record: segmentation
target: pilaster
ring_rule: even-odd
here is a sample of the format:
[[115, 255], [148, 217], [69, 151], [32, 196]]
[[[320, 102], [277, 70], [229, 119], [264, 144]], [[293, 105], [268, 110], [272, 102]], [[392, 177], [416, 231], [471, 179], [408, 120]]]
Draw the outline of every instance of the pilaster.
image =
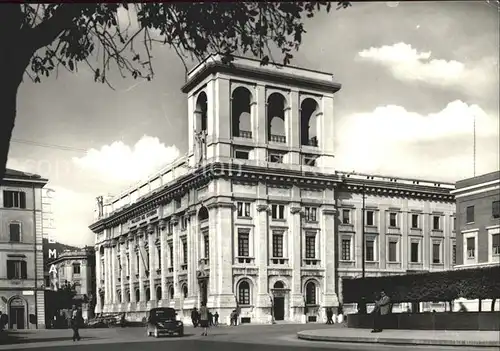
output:
[[[266, 90], [266, 86], [258, 84], [256, 87], [256, 101], [257, 105], [255, 110], [256, 110], [255, 118], [254, 139], [257, 145], [265, 145], [267, 142], [267, 111]], [[254, 158], [258, 160], [263, 161], [267, 159], [267, 150], [263, 147], [256, 147], [254, 150]]]
[[139, 303], [141, 303], [145, 301], [145, 294], [144, 279], [145, 275], [144, 254], [144, 233], [141, 229], [137, 234], [139, 238], [139, 244], [137, 249], [139, 250], [139, 275], [138, 279], [139, 285], [140, 299]]
[[168, 259], [167, 255], [166, 222], [162, 219], [159, 224], [160, 236], [160, 243], [161, 259], [160, 263], [161, 275], [161, 290], [162, 294], [161, 299], [161, 303], [162, 307], [168, 306], [168, 301], [167, 281], [166, 277], [167, 273], [167, 259]]
[[95, 248], [95, 252], [96, 280], [96, 291], [94, 292], [96, 295], [96, 302], [95, 313], [101, 313], [102, 310], [101, 301], [99, 294], [100, 289], [103, 289], [103, 285], [101, 282], [102, 273], [101, 272], [101, 261], [100, 246], [96, 246]]
[[324, 244], [323, 246], [324, 252], [322, 256], [325, 261], [324, 265], [325, 269], [325, 273], [323, 285], [323, 296], [322, 307], [338, 307], [338, 298], [335, 291], [336, 281], [335, 279], [336, 275], [336, 252], [335, 248], [337, 244], [335, 232], [335, 217], [336, 211], [333, 206], [323, 206], [322, 211], [322, 232], [324, 240]]
[[301, 285], [302, 284], [301, 273], [301, 263], [302, 259], [301, 250], [302, 233], [301, 212], [301, 208], [300, 203], [290, 203], [289, 225], [290, 231], [288, 237], [290, 241], [290, 253], [289, 257], [290, 267], [292, 268], [291, 291], [291, 301], [290, 308], [302, 308], [304, 304]]
[[154, 242], [155, 241], [156, 225], [149, 225], [147, 229], [148, 235], [149, 262], [148, 262], [150, 294], [149, 300], [156, 300], [156, 289], [154, 283], [154, 278], [156, 275], [156, 269], [155, 265], [157, 253], [156, 246]]
[[125, 290], [126, 270], [126, 264], [127, 260], [126, 251], [126, 246], [127, 242], [123, 236], [120, 240], [120, 259], [119, 263], [120, 267], [120, 283], [121, 299], [120, 304], [124, 304], [129, 298], [125, 296], [126, 292]]
[[[268, 233], [269, 217], [269, 213], [270, 209], [266, 202], [261, 200], [257, 202], [256, 208], [255, 227], [255, 238], [256, 247], [255, 254], [256, 264], [258, 268], [257, 299], [255, 307], [267, 309], [262, 313], [271, 315], [271, 304], [269, 288], [268, 273], [269, 251], [268, 253], [269, 242], [268, 244], [269, 237]], [[265, 184], [259, 184], [259, 188], [258, 193], [265, 192]]]
[[116, 289], [117, 281], [117, 254], [116, 256], [117, 250], [117, 242], [114, 238], [112, 243], [111, 250], [111, 280], [112, 290], [111, 288], [112, 295], [112, 299], [111, 303], [116, 305], [117, 301], [117, 293]]
[[174, 257], [173, 261], [174, 265], [173, 270], [173, 275], [174, 297], [175, 305], [178, 305], [181, 297], [181, 293], [179, 283], [179, 281], [180, 259], [181, 258], [180, 251], [182, 248], [180, 244], [179, 233], [180, 228], [179, 227], [179, 218], [173, 216], [172, 220], [173, 226], [173, 249]]
[[130, 303], [135, 303], [137, 302], [135, 298], [135, 289], [134, 284], [136, 280], [136, 272], [138, 272], [136, 267], [135, 266], [135, 257], [136, 253], [134, 249], [134, 237], [132, 233], [130, 233], [128, 237], [129, 257], [129, 265], [130, 265], [128, 273], [129, 275], [129, 285], [130, 287], [129, 292], [130, 294], [129, 299]]

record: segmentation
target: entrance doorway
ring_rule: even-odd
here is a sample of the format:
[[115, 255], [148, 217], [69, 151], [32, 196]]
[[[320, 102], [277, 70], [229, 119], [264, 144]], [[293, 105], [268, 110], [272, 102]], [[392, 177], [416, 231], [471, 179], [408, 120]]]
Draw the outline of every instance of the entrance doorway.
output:
[[274, 297], [273, 312], [275, 321], [280, 321], [284, 320], [285, 308], [285, 298], [283, 297]]
[[23, 300], [19, 298], [14, 298], [9, 305], [9, 329], [26, 329], [26, 322], [25, 318], [26, 314], [25, 305]]

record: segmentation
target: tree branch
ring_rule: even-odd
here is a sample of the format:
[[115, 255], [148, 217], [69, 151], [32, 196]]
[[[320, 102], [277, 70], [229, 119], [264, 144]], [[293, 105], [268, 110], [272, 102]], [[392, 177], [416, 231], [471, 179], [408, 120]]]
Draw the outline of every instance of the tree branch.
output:
[[51, 17], [30, 30], [29, 35], [32, 44], [32, 48], [35, 51], [42, 47], [50, 45], [62, 32], [70, 27], [74, 20], [88, 4], [61, 4]]

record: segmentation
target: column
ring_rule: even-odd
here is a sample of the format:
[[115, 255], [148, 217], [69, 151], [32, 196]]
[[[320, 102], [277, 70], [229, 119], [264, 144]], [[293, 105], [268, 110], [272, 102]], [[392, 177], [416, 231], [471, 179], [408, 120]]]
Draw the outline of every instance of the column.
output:
[[105, 260], [104, 264], [105, 268], [105, 273], [104, 278], [106, 287], [105, 292], [105, 306], [106, 304], [105, 310], [109, 310], [109, 304], [110, 304], [112, 300], [111, 275], [111, 270], [110, 266], [111, 258], [111, 249], [109, 241], [106, 245], [105, 252]]
[[[266, 87], [263, 85], [256, 85], [256, 99], [257, 105], [256, 110], [256, 114], [253, 116], [255, 123], [253, 123], [254, 129], [252, 132], [254, 136], [254, 140], [259, 146], [267, 144], [267, 110]], [[267, 158], [267, 152], [265, 147], [259, 147], [254, 149], [255, 154], [254, 158], [260, 161], [265, 161]]]
[[[254, 231], [255, 239], [255, 258], [258, 269], [257, 285], [253, 290], [258, 294], [256, 304], [258, 317], [261, 322], [271, 322], [271, 295], [268, 284], [268, 264], [269, 260], [268, 249], [269, 245], [268, 243], [269, 237], [268, 233], [269, 207], [264, 200], [259, 200], [256, 207], [257, 211], [255, 218], [255, 227]], [[258, 190], [258, 194], [262, 192], [260, 190], [265, 191], [265, 184], [259, 183]]]
[[163, 307], [167, 306], [168, 295], [167, 286], [167, 278], [166, 280], [168, 262], [167, 251], [167, 247], [166, 222], [162, 219], [159, 224], [160, 230], [160, 236], [161, 258], [160, 266], [161, 268], [161, 286], [162, 294], [161, 299], [162, 299], [161, 303]]
[[132, 233], [130, 233], [128, 237], [129, 256], [129, 260], [128, 264], [130, 265], [128, 269], [130, 270], [128, 271], [129, 277], [129, 294], [130, 292], [129, 301], [132, 303], [136, 303], [135, 296], [135, 289], [134, 284], [136, 280], [135, 275], [135, 269], [136, 271], [135, 262], [134, 237]]
[[173, 280], [174, 294], [175, 308], [180, 308], [180, 300], [181, 294], [179, 284], [178, 275], [180, 267], [180, 251], [182, 248], [179, 241], [179, 219], [176, 215], [172, 217], [173, 229], [173, 235], [172, 233], [173, 241], [173, 255], [174, 253], [173, 262], [174, 266], [173, 267]]
[[139, 230], [138, 234], [137, 234], [139, 238], [138, 252], [139, 256], [139, 265], [138, 269], [139, 275], [138, 279], [139, 285], [140, 297], [140, 301], [138, 302], [144, 302], [145, 300], [145, 296], [144, 281], [145, 275], [144, 254], [145, 254], [144, 249], [144, 232], [143, 230]]
[[112, 275], [111, 273], [112, 296], [112, 304], [116, 304], [117, 302], [117, 293], [116, 289], [117, 281], [117, 246], [118, 244], [116, 239], [113, 239], [111, 250], [111, 269]]
[[299, 321], [298, 318], [303, 318], [304, 298], [302, 292], [302, 278], [301, 274], [302, 260], [301, 245], [303, 233], [302, 234], [301, 211], [300, 203], [290, 203], [290, 211], [288, 223], [289, 223], [289, 232], [287, 236], [290, 241], [291, 252], [289, 254], [289, 265], [292, 269], [291, 290], [291, 302], [290, 300], [291, 314], [290, 319]]
[[[323, 266], [325, 269], [323, 285], [323, 296], [322, 307], [338, 307], [338, 298], [335, 292], [336, 280], [336, 251], [335, 249], [337, 245], [335, 231], [335, 217], [336, 211], [333, 205], [324, 205], [322, 208], [322, 220], [321, 227], [323, 242], [323, 253], [322, 258], [324, 261]], [[325, 190], [325, 192], [332, 193], [328, 198], [333, 198], [333, 192], [330, 190]]]
[[103, 306], [101, 306], [101, 300], [99, 294], [100, 289], [104, 288], [102, 284], [101, 283], [101, 275], [102, 277], [101, 269], [101, 265], [100, 263], [101, 261], [100, 246], [95, 246], [95, 264], [96, 274], [95, 278], [96, 280], [96, 291], [92, 293], [94, 293], [96, 297], [96, 307], [94, 312], [97, 313], [101, 313]]
[[[289, 108], [286, 114], [287, 121], [285, 125], [287, 129], [286, 135], [287, 139], [287, 145], [297, 151], [300, 147], [300, 131], [301, 125], [300, 116], [301, 112], [300, 99], [299, 95], [298, 90], [292, 90], [289, 95]], [[288, 162], [295, 164], [300, 164], [300, 152], [290, 152]]]
[[150, 297], [150, 301], [156, 301], [156, 291], [154, 283], [154, 278], [156, 275], [156, 271], [155, 260], [157, 253], [155, 242], [155, 234], [156, 226], [150, 225], [147, 227], [148, 232], [148, 236], [149, 258], [149, 269], [148, 267], [149, 273]]
[[196, 210], [192, 209], [187, 213], [189, 220], [187, 231], [188, 249], [188, 268], [187, 272], [188, 286], [188, 294], [190, 298], [194, 298], [196, 295], [196, 274], [198, 266], [196, 251], [195, 249], [198, 242], [196, 239], [200, 234], [197, 229], [198, 229], [198, 223], [196, 214]]
[[121, 297], [121, 301], [117, 301], [122, 304], [127, 300], [127, 299], [125, 295], [126, 293], [125, 289], [126, 271], [127, 268], [126, 263], [127, 258], [126, 253], [126, 246], [127, 242], [125, 238], [125, 237], [122, 236], [120, 240], [120, 260], [119, 264], [121, 268], [120, 273], [120, 285]]

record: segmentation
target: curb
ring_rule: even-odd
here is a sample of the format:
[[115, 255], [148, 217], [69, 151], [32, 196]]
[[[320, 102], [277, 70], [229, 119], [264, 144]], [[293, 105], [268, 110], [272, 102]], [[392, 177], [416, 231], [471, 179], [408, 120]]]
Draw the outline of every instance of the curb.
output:
[[316, 335], [312, 335], [306, 332], [298, 332], [297, 335], [298, 339], [313, 341], [324, 341], [346, 343], [383, 344], [408, 345], [417, 345], [440, 346], [459, 346], [492, 347], [500, 347], [500, 341], [479, 341], [457, 340], [414, 339], [378, 337], [350, 337], [338, 336]]

